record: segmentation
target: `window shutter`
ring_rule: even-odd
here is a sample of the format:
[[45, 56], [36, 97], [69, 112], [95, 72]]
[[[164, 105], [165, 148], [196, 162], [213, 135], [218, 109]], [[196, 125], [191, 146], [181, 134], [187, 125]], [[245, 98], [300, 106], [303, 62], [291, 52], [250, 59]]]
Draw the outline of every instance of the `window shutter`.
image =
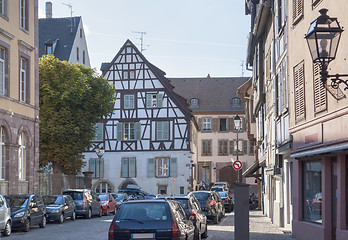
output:
[[231, 132], [235, 132], [234, 118], [229, 118], [229, 131]]
[[100, 178], [100, 165], [99, 158], [96, 158], [95, 161], [95, 176], [96, 178]]
[[152, 108], [152, 95], [150, 94], [146, 94], [146, 104], [147, 108]]
[[327, 93], [326, 89], [323, 85], [321, 79], [320, 70], [321, 72], [321, 67], [319, 63], [314, 63], [313, 66], [314, 86], [314, 99], [315, 113], [317, 113], [326, 110], [327, 106]]
[[176, 177], [177, 175], [177, 158], [171, 158], [170, 161], [170, 176], [172, 177]]
[[102, 157], [100, 160], [100, 177], [103, 178], [104, 176], [104, 160]]
[[304, 74], [304, 62], [302, 61], [301, 63], [294, 67], [294, 73], [295, 93], [295, 120], [299, 120], [305, 118], [305, 93]]
[[96, 129], [94, 141], [103, 141], [103, 123], [96, 123], [95, 128]]
[[169, 140], [169, 122], [163, 122], [162, 126], [163, 128], [162, 127], [163, 140]]
[[123, 123], [119, 122], [118, 124], [117, 122], [117, 141], [122, 141], [123, 139]]
[[219, 123], [218, 125], [219, 119], [217, 118], [213, 118], [211, 119], [212, 123], [212, 130], [213, 132], [217, 132], [218, 130]]
[[135, 125], [135, 139], [136, 141], [140, 141], [141, 139], [141, 124], [140, 122], [136, 122]]
[[121, 161], [122, 166], [121, 169], [121, 177], [125, 178], [129, 177], [129, 173], [128, 175], [129, 171], [128, 164], [129, 162], [127, 158], [123, 159]]
[[203, 131], [203, 119], [202, 118], [198, 118], [197, 120], [199, 129], [201, 130], [199, 131]]
[[298, 21], [303, 15], [303, 0], [293, 0], [293, 24], [296, 24]]
[[127, 109], [133, 109], [134, 107], [134, 95], [124, 95], [124, 108]]
[[235, 155], [234, 146], [234, 141], [230, 141], [230, 153], [231, 155]]
[[148, 158], [147, 172], [147, 176], [148, 178], [155, 177], [155, 160], [154, 158], [150, 158], [149, 160]]
[[163, 106], [163, 94], [158, 94], [157, 97], [157, 106], [158, 108], [162, 108]]
[[244, 140], [243, 143], [243, 154], [246, 155], [247, 155], [247, 140]]
[[96, 178], [95, 169], [96, 171], [95, 166], [95, 160], [94, 158], [90, 158], [89, 161], [89, 171], [93, 172], [92, 177], [92, 178]]
[[136, 177], [136, 159], [134, 158], [129, 158], [129, 177], [134, 177], [132, 178]]

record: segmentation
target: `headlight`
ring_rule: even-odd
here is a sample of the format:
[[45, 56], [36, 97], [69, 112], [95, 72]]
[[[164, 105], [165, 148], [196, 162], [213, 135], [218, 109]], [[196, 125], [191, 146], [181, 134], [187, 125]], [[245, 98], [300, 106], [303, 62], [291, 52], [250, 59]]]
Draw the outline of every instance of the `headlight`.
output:
[[59, 211], [59, 209], [56, 209], [52, 210], [52, 213], [58, 213]]
[[14, 217], [15, 218], [20, 218], [24, 216], [25, 212], [21, 212], [17, 213]]

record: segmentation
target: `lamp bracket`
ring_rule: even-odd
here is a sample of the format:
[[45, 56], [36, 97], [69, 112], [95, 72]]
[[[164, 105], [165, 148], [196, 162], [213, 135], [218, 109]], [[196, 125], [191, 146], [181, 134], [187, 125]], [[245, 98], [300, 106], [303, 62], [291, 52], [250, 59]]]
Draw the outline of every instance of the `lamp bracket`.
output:
[[331, 84], [332, 88], [337, 89], [339, 88], [339, 85], [343, 83], [345, 86], [344, 90], [348, 90], [348, 79], [345, 80], [341, 78], [344, 77], [348, 77], [348, 74], [336, 74], [334, 75], [327, 75], [327, 79], [328, 77], [331, 81]]

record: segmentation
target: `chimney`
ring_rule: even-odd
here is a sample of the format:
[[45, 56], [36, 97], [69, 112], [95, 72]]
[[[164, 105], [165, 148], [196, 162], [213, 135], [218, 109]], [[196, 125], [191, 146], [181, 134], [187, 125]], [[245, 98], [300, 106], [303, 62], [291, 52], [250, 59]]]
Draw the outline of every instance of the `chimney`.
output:
[[52, 2], [46, 2], [46, 18], [52, 18]]

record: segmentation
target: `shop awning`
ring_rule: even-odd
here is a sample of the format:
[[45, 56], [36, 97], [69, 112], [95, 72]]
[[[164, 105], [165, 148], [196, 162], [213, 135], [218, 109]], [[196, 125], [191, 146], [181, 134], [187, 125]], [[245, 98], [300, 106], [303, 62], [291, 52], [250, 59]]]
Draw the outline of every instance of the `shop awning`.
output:
[[245, 173], [242, 173], [242, 176], [247, 178], [250, 177], [254, 177], [260, 180], [261, 174], [255, 174], [255, 173], [260, 167], [264, 166], [265, 162], [265, 160], [261, 162], [257, 161], [255, 161], [248, 169], [243, 172]]
[[348, 145], [346, 142], [345, 144], [341, 144], [337, 145], [324, 147], [316, 149], [306, 151], [297, 153], [290, 155], [290, 158], [301, 158], [313, 156], [323, 154], [340, 151], [346, 150], [348, 149]]

